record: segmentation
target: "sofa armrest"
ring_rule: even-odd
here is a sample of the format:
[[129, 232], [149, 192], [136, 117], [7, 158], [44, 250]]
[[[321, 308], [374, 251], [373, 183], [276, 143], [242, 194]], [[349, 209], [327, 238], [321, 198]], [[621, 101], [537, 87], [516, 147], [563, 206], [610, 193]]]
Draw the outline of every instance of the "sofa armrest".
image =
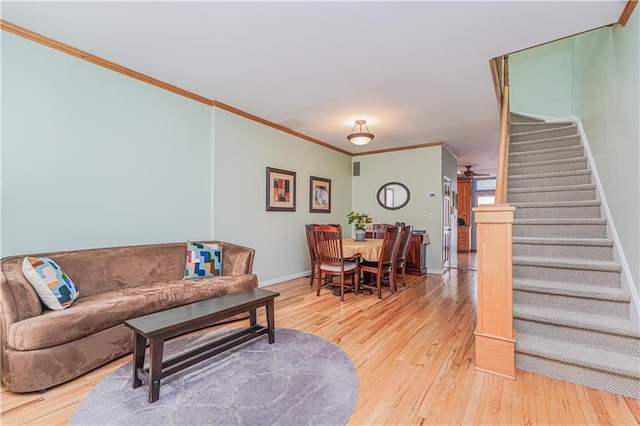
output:
[[255, 252], [255, 250], [251, 248], [225, 242], [220, 242], [223, 246], [223, 274], [226, 276], [238, 276], [248, 274], [252, 274], [253, 263]]

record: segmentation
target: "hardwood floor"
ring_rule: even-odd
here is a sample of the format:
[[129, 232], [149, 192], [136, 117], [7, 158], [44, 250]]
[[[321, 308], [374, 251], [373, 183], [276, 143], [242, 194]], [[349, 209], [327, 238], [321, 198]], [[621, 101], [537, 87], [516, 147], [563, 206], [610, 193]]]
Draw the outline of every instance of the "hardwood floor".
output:
[[[603, 392], [525, 372], [518, 370], [516, 382], [473, 370], [476, 271], [453, 269], [444, 275], [407, 276], [407, 288], [399, 284], [399, 292], [392, 296], [385, 287], [382, 301], [375, 296], [347, 294], [343, 303], [324, 288], [318, 298], [306, 277], [266, 287], [282, 293], [276, 300], [276, 326], [303, 330], [324, 337], [342, 348], [352, 359], [359, 375], [359, 398], [349, 425], [455, 425], [459, 424], [516, 425], [581, 425], [585, 424], [636, 425], [640, 423], [640, 401]], [[81, 401], [99, 380], [131, 358], [126, 356], [75, 380], [41, 393], [15, 394], [1, 389], [1, 424], [65, 424]], [[259, 319], [264, 323], [264, 312], [260, 312]]]
[[467, 269], [477, 271], [477, 252], [466, 252], [468, 253], [461, 252], [457, 252], [457, 264], [456, 269]]

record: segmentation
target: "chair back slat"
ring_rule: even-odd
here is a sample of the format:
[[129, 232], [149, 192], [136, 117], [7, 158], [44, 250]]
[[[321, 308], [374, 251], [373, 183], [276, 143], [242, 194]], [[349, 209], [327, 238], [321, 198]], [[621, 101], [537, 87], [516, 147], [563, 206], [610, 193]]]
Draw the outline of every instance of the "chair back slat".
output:
[[316, 225], [314, 228], [314, 235], [317, 257], [318, 261], [322, 264], [337, 265], [343, 265], [342, 232], [340, 225]]
[[400, 227], [392, 226], [393, 227], [388, 227], [384, 235], [383, 241], [383, 245], [382, 250], [379, 261], [382, 265], [386, 265], [393, 264], [396, 259], [396, 255], [398, 248], [398, 242], [400, 235]]
[[397, 258], [396, 262], [400, 266], [406, 262], [407, 254], [413, 229], [411, 225], [403, 226], [401, 231], [400, 240], [398, 247]]
[[306, 224], [305, 227], [306, 238], [310, 255], [313, 260], [317, 260], [317, 257], [314, 238], [314, 227], [318, 224]]
[[386, 224], [377, 223], [373, 224], [372, 224], [371, 228], [372, 238], [377, 239], [383, 239], [386, 231], [387, 229], [390, 225]]

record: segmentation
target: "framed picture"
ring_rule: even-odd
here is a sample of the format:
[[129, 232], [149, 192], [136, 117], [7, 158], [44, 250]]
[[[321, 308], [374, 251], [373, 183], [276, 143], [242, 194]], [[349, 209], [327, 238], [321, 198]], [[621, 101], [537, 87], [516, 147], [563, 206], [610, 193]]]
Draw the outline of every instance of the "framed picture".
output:
[[266, 211], [296, 211], [296, 172], [267, 167], [266, 170]]
[[310, 212], [315, 213], [331, 213], [331, 180], [313, 176], [310, 176]]

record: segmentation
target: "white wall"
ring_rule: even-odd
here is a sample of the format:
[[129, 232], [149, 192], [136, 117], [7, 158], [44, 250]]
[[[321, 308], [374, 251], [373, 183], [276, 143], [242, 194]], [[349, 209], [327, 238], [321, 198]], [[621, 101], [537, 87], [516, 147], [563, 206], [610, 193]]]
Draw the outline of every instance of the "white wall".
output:
[[640, 176], [639, 172], [640, 156], [640, 42], [639, 13], [637, 9], [625, 27], [613, 26], [576, 36], [573, 42], [573, 72], [572, 113], [581, 119], [603, 188], [608, 205], [637, 289], [640, 294]]
[[568, 117], [571, 113], [572, 63], [572, 39], [568, 38], [532, 49], [513, 54], [509, 56], [510, 76], [510, 96], [511, 110], [519, 113], [543, 115], [560, 118]]
[[[442, 146], [429, 147], [385, 153], [365, 155], [353, 157], [353, 161], [359, 161], [361, 174], [353, 179], [352, 205], [353, 210], [369, 214], [375, 222], [389, 223], [404, 222], [418, 230], [424, 230], [429, 234], [431, 243], [427, 247], [427, 266], [430, 271], [442, 271], [442, 236], [441, 232], [442, 216]], [[376, 195], [380, 187], [389, 182], [400, 182], [406, 185], [410, 192], [410, 201], [404, 208], [397, 210], [386, 210], [377, 203]], [[436, 193], [436, 198], [428, 198], [429, 192]]]
[[93, 247], [177, 241], [211, 237], [211, 225], [209, 212], [211, 200], [210, 150], [212, 133], [211, 108], [207, 106], [2, 31], [2, 74], [1, 243], [1, 255]]
[[[214, 238], [247, 245], [256, 249], [254, 271], [258, 276], [261, 286], [300, 275], [310, 268], [304, 226], [308, 223], [341, 223], [348, 234], [346, 216], [351, 210], [351, 157], [341, 153], [301, 139], [220, 109], [215, 109], [215, 122], [214, 175], [215, 185]], [[266, 212], [266, 166], [296, 172], [296, 212]], [[331, 213], [309, 213], [309, 195], [310, 176], [332, 179]]]

